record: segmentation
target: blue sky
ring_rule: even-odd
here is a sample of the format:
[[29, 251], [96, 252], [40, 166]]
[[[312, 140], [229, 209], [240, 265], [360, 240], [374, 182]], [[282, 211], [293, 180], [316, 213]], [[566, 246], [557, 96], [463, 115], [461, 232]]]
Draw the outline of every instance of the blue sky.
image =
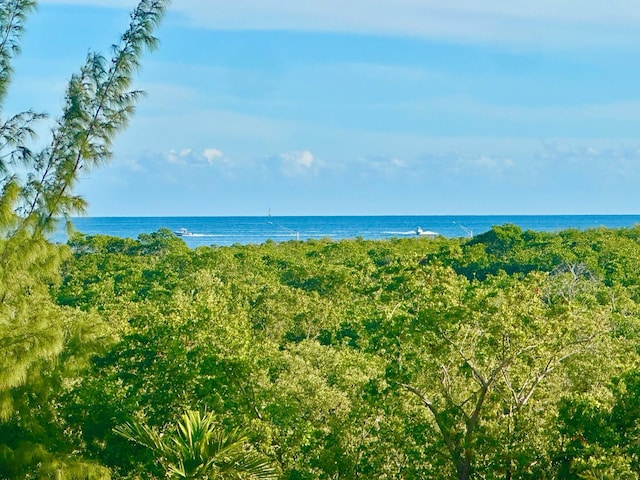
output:
[[[118, 137], [111, 163], [86, 175], [79, 187], [92, 216], [239, 215], [299, 215], [639, 213], [640, 205], [640, 4], [635, 0], [563, 0], [516, 1], [438, 0], [175, 0], [159, 33], [161, 48], [146, 58], [136, 86], [147, 91], [128, 130]], [[133, 0], [41, 0], [38, 11], [29, 20], [8, 106], [12, 112], [34, 107], [56, 116], [61, 108], [66, 81], [79, 67], [89, 49], [107, 52], [127, 23]]]

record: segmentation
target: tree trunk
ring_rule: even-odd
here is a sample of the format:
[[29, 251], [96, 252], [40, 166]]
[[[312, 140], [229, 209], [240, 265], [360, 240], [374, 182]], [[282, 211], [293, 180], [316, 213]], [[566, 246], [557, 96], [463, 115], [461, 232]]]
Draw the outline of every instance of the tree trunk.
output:
[[471, 475], [471, 464], [468, 458], [461, 458], [457, 466], [458, 480], [469, 480]]

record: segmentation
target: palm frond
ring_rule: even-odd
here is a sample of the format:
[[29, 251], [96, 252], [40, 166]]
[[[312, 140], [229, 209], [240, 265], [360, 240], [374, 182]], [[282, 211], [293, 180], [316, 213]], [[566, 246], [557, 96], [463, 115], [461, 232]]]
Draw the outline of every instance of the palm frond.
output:
[[202, 413], [197, 411], [187, 410], [176, 425], [174, 431], [167, 431], [163, 438], [154, 430], [141, 424], [133, 423], [118, 427], [113, 431], [124, 437], [148, 448], [155, 452], [157, 462], [163, 466], [169, 478], [230, 480], [234, 479], [273, 480], [278, 478], [278, 473], [271, 460], [266, 456], [252, 449], [249, 445], [249, 436], [245, 431], [237, 428], [227, 432], [218, 426], [212, 413]]

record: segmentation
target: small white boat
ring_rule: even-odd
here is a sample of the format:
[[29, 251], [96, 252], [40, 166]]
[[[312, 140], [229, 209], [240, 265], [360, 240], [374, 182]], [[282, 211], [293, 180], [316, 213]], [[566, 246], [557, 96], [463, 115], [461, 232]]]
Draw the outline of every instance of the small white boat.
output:
[[187, 229], [185, 228], [180, 228], [179, 230], [172, 232], [176, 235], [180, 237], [191, 236], [195, 235]]
[[429, 237], [430, 238], [434, 238], [438, 236], [437, 232], [427, 230], [423, 230], [420, 226], [418, 226], [415, 231], [416, 235]]

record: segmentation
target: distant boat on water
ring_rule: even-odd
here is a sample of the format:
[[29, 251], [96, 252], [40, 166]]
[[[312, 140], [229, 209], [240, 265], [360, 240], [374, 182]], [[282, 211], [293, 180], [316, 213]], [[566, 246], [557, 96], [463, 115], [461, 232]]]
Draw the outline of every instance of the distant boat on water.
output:
[[434, 238], [440, 235], [436, 232], [427, 230], [423, 230], [419, 225], [414, 232], [419, 236], [424, 236], [430, 238]]
[[187, 229], [185, 228], [180, 228], [179, 230], [172, 232], [176, 235], [180, 237], [184, 237], [193, 236], [195, 235]]

